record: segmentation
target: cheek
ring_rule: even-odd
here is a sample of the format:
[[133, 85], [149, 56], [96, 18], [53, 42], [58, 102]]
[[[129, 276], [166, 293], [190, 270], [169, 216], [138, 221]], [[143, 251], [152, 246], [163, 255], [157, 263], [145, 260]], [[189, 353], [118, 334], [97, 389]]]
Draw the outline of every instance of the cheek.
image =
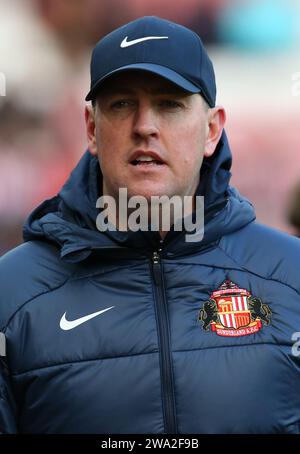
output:
[[190, 128], [181, 129], [179, 134], [177, 134], [174, 140], [176, 147], [178, 162], [183, 164], [185, 168], [189, 167], [193, 173], [193, 167], [195, 167], [196, 173], [202, 162], [205, 149], [205, 135], [200, 131], [198, 126], [193, 128], [189, 127]]
[[128, 129], [123, 123], [125, 122], [113, 123], [106, 118], [101, 121], [96, 130], [96, 138], [99, 154], [108, 155], [113, 158], [118, 154], [122, 154], [122, 151], [127, 147], [128, 133]]
[[119, 148], [117, 148], [115, 139], [116, 135], [112, 133], [112, 129], [106, 130], [108, 129], [102, 126], [96, 130], [96, 140], [98, 156], [100, 162], [107, 165], [110, 162], [115, 159], [115, 151]]
[[104, 150], [110, 146], [111, 136], [111, 134], [108, 134], [107, 128], [103, 125], [101, 124], [96, 130], [96, 139], [97, 145], [99, 152], [103, 152]]
[[122, 179], [127, 169], [124, 165], [124, 157], [122, 152], [128, 148], [124, 143], [124, 135], [120, 134], [116, 129], [111, 127], [107, 128], [103, 126], [98, 129], [96, 136], [97, 140], [97, 150], [98, 158], [102, 173], [108, 186], [118, 185], [121, 177]]

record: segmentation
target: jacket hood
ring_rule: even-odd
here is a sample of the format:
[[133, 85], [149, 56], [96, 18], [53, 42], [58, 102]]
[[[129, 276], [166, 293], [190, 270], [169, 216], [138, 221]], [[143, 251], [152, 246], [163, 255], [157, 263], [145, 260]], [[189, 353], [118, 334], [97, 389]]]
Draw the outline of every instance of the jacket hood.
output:
[[[90, 255], [93, 250], [122, 248], [132, 248], [137, 251], [145, 250], [152, 251], [157, 248], [160, 241], [159, 232], [125, 232], [111, 231], [101, 232], [97, 230], [96, 221], [99, 211], [96, 207], [96, 201], [101, 196], [102, 180], [102, 175], [97, 158], [92, 156], [89, 151], [86, 151], [57, 196], [45, 201], [32, 212], [25, 223], [23, 230], [24, 242], [36, 239], [54, 242], [60, 249], [61, 257], [71, 262], [81, 261]], [[197, 249], [206, 247], [211, 243], [217, 241], [224, 235], [239, 229], [255, 219], [255, 214], [252, 204], [246, 199], [240, 196], [237, 190], [229, 186], [231, 162], [232, 158], [225, 131], [224, 130], [215, 152], [209, 159], [205, 158], [201, 167], [200, 180], [196, 195], [203, 195], [205, 211], [203, 239], [199, 242], [186, 243], [182, 232], [170, 231], [166, 236], [164, 242], [171, 252], [176, 255], [183, 251], [192, 253]]]

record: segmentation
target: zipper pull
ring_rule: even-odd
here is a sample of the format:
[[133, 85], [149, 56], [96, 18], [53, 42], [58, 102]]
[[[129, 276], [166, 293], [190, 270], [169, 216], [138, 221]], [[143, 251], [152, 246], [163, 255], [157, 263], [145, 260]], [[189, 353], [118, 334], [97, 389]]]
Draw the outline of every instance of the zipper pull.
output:
[[155, 251], [152, 256], [153, 272], [154, 282], [156, 286], [159, 286], [160, 284], [160, 259], [159, 252]]
[[152, 260], [154, 265], [159, 264], [160, 259], [159, 254], [156, 250], [154, 253], [153, 251]]

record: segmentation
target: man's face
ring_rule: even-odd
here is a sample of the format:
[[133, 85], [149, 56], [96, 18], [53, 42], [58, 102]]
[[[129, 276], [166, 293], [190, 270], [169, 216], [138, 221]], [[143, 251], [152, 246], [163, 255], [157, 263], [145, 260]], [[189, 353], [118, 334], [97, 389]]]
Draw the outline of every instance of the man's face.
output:
[[98, 157], [103, 176], [103, 195], [111, 195], [117, 199], [119, 188], [127, 188], [128, 196], [141, 195], [150, 200], [151, 196], [194, 195], [199, 181], [199, 172], [204, 157], [212, 154], [219, 139], [223, 124], [212, 125], [212, 118], [217, 113], [212, 109], [208, 109], [200, 95], [187, 93], [161, 77], [145, 72], [130, 71], [111, 77], [103, 86], [97, 98], [96, 109], [86, 108], [86, 118], [90, 152]]

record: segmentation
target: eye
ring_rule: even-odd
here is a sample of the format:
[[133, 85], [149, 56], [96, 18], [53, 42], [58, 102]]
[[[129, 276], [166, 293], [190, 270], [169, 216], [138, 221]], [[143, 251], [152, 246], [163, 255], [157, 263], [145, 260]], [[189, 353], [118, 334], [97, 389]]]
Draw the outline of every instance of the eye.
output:
[[170, 99], [167, 99], [160, 101], [160, 106], [167, 109], [172, 110], [178, 109], [182, 107], [182, 105], [179, 101]]
[[111, 103], [111, 108], [114, 110], [120, 110], [127, 109], [133, 107], [134, 103], [133, 101], [124, 99], [125, 100], [121, 99], [123, 100], [117, 100]]

